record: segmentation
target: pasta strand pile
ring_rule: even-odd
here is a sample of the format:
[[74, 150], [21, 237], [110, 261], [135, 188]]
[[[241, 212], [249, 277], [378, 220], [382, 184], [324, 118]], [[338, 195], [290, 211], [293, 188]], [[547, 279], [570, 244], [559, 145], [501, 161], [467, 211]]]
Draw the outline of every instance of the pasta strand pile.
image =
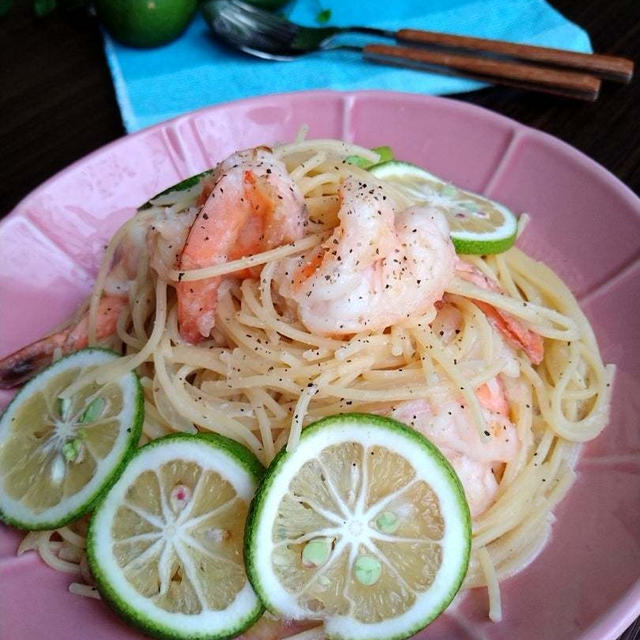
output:
[[[125, 358], [98, 371], [98, 381], [104, 383], [135, 367], [141, 377], [145, 398], [144, 442], [175, 431], [213, 431], [235, 439], [251, 449], [266, 466], [283, 446], [295, 447], [304, 426], [329, 414], [354, 411], [388, 414], [397, 403], [421, 398], [441, 385], [456, 389], [482, 431], [485, 418], [474, 390], [501, 374], [505, 382], [512, 420], [522, 444], [516, 457], [501, 471], [496, 502], [474, 520], [472, 558], [464, 587], [489, 586], [491, 619], [501, 619], [499, 582], [523, 569], [542, 548], [553, 524], [552, 510], [572, 485], [579, 444], [596, 436], [607, 422], [614, 367], [602, 363], [593, 331], [567, 286], [548, 268], [515, 248], [497, 256], [464, 258], [499, 284], [505, 294], [483, 289], [457, 277], [449, 284], [444, 301], [462, 317], [461, 329], [452, 337], [439, 335], [437, 311], [396, 324], [383, 333], [368, 332], [346, 337], [324, 337], [308, 332], [271, 286], [279, 261], [320, 244], [337, 222], [338, 188], [348, 174], [371, 181], [375, 179], [365, 171], [344, 161], [346, 156], [357, 155], [376, 162], [375, 152], [334, 140], [299, 141], [276, 149], [305, 198], [310, 218], [309, 234], [297, 242], [229, 263], [183, 273], [175, 269], [159, 275], [146, 258], [141, 264], [111, 345], [125, 353]], [[177, 329], [176, 280], [190, 281], [227, 274], [240, 268], [261, 266], [260, 279], [237, 280], [220, 289], [213, 339], [195, 346], [182, 342]], [[63, 528], [53, 532], [29, 533], [19, 552], [35, 548], [53, 568], [75, 573], [90, 585], [84, 553], [83, 527]], [[501, 338], [474, 301], [478, 300], [505, 311], [545, 338], [545, 359], [533, 367], [523, 352], [505, 357]], [[123, 238], [140, 219], [135, 218], [118, 231], [109, 245], [90, 302], [90, 335], [95, 343], [97, 307], [110, 266]], [[164, 196], [138, 215], [149, 221], [158, 208], [177, 214], [193, 202], [194, 190], [174, 196]], [[412, 204], [391, 185], [383, 185], [401, 207]], [[95, 597], [95, 589], [74, 584], [72, 591]], [[475, 356], [479, 345], [483, 357]]]

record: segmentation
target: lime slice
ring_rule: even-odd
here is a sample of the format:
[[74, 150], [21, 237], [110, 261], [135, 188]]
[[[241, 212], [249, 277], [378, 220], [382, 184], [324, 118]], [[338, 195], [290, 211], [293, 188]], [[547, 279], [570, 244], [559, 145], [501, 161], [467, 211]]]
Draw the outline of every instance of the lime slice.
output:
[[69, 398], [61, 398], [60, 394], [96, 367], [120, 357], [109, 350], [91, 348], [78, 351], [56, 362], [33, 379], [20, 390], [0, 419], [0, 517], [8, 523], [23, 529], [54, 529], [74, 520], [90, 509], [99, 494], [117, 473], [139, 440], [143, 421], [143, 394], [136, 375], [131, 372], [115, 382], [100, 386], [90, 380]]
[[451, 602], [466, 573], [470, 549], [470, 517], [462, 486], [448, 463], [436, 448], [420, 434], [391, 419], [365, 414], [344, 414], [323, 419], [304, 429], [298, 447], [292, 452], [283, 451], [274, 459], [254, 500], [247, 525], [245, 554], [249, 579], [269, 610], [288, 619], [323, 619], [327, 637], [353, 640], [400, 639], [410, 636], [430, 623]]
[[237, 635], [256, 621], [264, 609], [246, 577], [243, 561], [243, 537], [247, 511], [263, 469], [251, 453], [239, 444], [219, 436], [176, 434], [157, 439], [136, 452], [117, 481], [97, 506], [90, 524], [87, 547], [89, 562], [100, 592], [124, 618], [151, 635], [170, 638], [225, 638]]
[[501, 204], [474, 193], [463, 190], [450, 183], [444, 181], [416, 165], [398, 161], [391, 161], [377, 164], [369, 170], [378, 178], [392, 183], [416, 204], [427, 203], [441, 210], [448, 220], [451, 238], [457, 253], [483, 255], [504, 252], [514, 244], [517, 234], [517, 219], [511, 211]]

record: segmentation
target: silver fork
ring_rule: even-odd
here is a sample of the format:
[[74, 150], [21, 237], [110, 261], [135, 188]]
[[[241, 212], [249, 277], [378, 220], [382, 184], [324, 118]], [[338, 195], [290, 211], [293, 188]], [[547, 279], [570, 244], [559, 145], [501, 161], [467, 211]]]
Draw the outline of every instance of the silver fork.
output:
[[393, 38], [395, 32], [366, 27], [356, 27], [342, 28], [330, 26], [317, 28], [300, 26], [282, 17], [238, 0], [209, 0], [201, 4], [201, 10], [208, 24], [217, 36], [231, 46], [258, 57], [277, 60], [291, 60], [313, 51], [333, 49], [349, 49], [358, 51], [362, 48], [335, 42], [334, 36], [344, 33], [358, 33], [382, 37]]
[[[317, 51], [341, 49], [360, 51], [366, 59], [375, 62], [473, 78], [497, 84], [504, 84], [590, 100], [597, 99], [600, 83], [598, 76], [625, 82], [631, 79], [633, 65], [631, 61], [609, 56], [579, 53], [507, 42], [408, 29], [393, 31], [369, 27], [305, 27], [239, 0], [207, 0], [201, 4], [201, 10], [212, 31], [229, 46], [258, 57], [276, 60], [291, 60], [303, 55]], [[338, 35], [355, 33], [390, 39], [415, 46], [397, 46], [386, 44], [370, 44], [362, 46], [346, 43]], [[576, 70], [560, 70], [539, 64], [558, 66]], [[524, 64], [522, 60], [533, 61], [538, 64]]]

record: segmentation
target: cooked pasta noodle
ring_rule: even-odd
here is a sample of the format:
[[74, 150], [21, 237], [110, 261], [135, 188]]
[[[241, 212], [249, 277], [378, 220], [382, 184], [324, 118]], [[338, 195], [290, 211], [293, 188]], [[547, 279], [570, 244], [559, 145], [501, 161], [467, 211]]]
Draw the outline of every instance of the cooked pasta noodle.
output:
[[[340, 185], [349, 177], [376, 182], [367, 171], [344, 161], [346, 156], [357, 155], [376, 162], [376, 153], [338, 140], [301, 140], [275, 149], [306, 200], [310, 223], [304, 238], [248, 257], [193, 270], [155, 268], [147, 255], [140, 262], [112, 342], [125, 357], [97, 371], [97, 380], [104, 384], [134, 367], [142, 379], [146, 412], [143, 442], [176, 431], [215, 431], [243, 443], [266, 465], [283, 445], [295, 447], [304, 426], [328, 414], [353, 411], [389, 414], [402, 404], [451, 390], [472, 418], [482, 440], [487, 440], [487, 417], [476, 391], [500, 377], [509, 403], [509, 416], [521, 445], [514, 456], [494, 472], [498, 488], [489, 507], [474, 518], [472, 556], [465, 587], [489, 586], [491, 620], [501, 619], [499, 582], [525, 567], [543, 546], [553, 521], [552, 510], [573, 483], [578, 444], [595, 437], [607, 422], [614, 367], [603, 365], [592, 329], [566, 285], [548, 268], [515, 248], [494, 256], [465, 257], [465, 263], [497, 283], [501, 290], [486, 289], [458, 275], [447, 284], [443, 305], [460, 320], [453, 333], [446, 327], [443, 306], [401, 320], [386, 330], [342, 335], [322, 335], [309, 331], [278, 293], [273, 281], [283, 260], [320, 246], [337, 223]], [[194, 282], [258, 266], [260, 277], [230, 280], [220, 287], [213, 336], [195, 347], [181, 340], [178, 328], [175, 288], [177, 282]], [[193, 206], [199, 188], [163, 196], [118, 231], [108, 247], [89, 304], [89, 334], [95, 343], [98, 304], [116, 253], [133, 226], [158, 214], [177, 215]], [[34, 548], [51, 567], [89, 578], [83, 569], [84, 543], [81, 529], [64, 528], [54, 532], [28, 534], [19, 552]], [[509, 347], [482, 310], [483, 303], [508, 314], [544, 339], [545, 357], [535, 366], [523, 351]], [[397, 187], [380, 185], [403, 208], [413, 203]], [[72, 592], [97, 597], [94, 589], [73, 583]], [[294, 636], [304, 640], [319, 637], [316, 629]], [[527, 221], [521, 217], [520, 232]]]

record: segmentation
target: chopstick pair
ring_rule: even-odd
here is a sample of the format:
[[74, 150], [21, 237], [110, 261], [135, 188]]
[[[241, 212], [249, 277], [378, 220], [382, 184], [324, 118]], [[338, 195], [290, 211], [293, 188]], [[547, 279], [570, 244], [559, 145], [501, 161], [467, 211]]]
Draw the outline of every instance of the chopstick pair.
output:
[[365, 45], [362, 50], [365, 58], [379, 63], [414, 67], [425, 70], [432, 69], [442, 74], [444, 68], [453, 75], [463, 75], [488, 82], [541, 91], [594, 102], [598, 98], [602, 78], [628, 84], [633, 76], [633, 61], [623, 58], [597, 54], [589, 54], [495, 40], [408, 29], [402, 29], [389, 34], [399, 42], [420, 46], [404, 46], [380, 44]]

